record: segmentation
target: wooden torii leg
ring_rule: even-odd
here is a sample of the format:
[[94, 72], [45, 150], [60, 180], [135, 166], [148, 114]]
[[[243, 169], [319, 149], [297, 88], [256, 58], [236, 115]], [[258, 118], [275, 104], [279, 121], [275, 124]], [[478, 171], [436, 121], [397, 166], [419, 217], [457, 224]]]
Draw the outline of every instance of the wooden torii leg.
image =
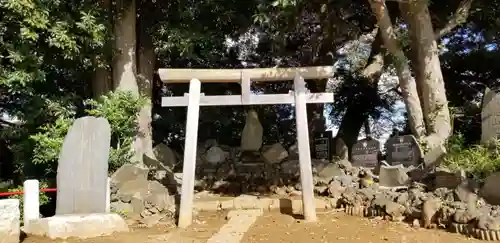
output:
[[303, 77], [298, 74], [296, 74], [294, 81], [295, 109], [296, 124], [300, 169], [300, 173], [302, 192], [303, 213], [305, 221], [313, 222], [317, 220], [314, 195], [314, 187], [310, 151], [308, 127], [306, 101], [307, 91]]
[[201, 83], [198, 79], [191, 79], [188, 97], [187, 117], [185, 134], [185, 145], [183, 167], [180, 208], [179, 215], [178, 227], [185, 228], [189, 226], [192, 222], [192, 216], [194, 192], [195, 174], [196, 160], [197, 140], [199, 120], [200, 101]]

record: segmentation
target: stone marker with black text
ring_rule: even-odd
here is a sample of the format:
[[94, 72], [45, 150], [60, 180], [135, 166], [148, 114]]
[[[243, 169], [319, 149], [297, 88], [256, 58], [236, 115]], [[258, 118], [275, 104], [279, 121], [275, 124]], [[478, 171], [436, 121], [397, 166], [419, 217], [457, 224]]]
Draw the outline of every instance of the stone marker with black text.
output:
[[314, 133], [313, 142], [313, 153], [314, 159], [327, 160], [331, 160], [332, 158], [332, 131], [327, 131], [323, 132], [316, 132]]
[[420, 163], [421, 157], [421, 152], [417, 141], [413, 135], [405, 135], [403, 136], [396, 136], [391, 138], [387, 141], [386, 146], [387, 162], [391, 165], [397, 165], [401, 164], [406, 167], [412, 165], [416, 166]]
[[378, 160], [380, 148], [380, 142], [374, 139], [369, 138], [367, 139], [360, 140], [355, 144], [353, 145], [351, 155], [352, 153], [352, 165], [369, 168], [374, 168], [378, 166]]

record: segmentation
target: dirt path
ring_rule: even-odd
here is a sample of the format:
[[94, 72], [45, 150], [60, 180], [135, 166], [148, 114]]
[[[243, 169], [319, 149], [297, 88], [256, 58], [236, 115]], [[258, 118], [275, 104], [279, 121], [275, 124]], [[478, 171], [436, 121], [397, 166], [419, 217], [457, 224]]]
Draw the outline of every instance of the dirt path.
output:
[[372, 220], [344, 215], [343, 213], [321, 213], [319, 222], [309, 224], [295, 219], [291, 216], [278, 213], [268, 213], [258, 219], [246, 234], [241, 243], [301, 243], [305, 242], [312, 243], [335, 243], [339, 242], [360, 243], [439, 243], [478, 243], [483, 241], [472, 239], [456, 234], [449, 233], [442, 230], [436, 230], [414, 229], [403, 223], [395, 223], [379, 220]]
[[209, 213], [199, 213], [197, 216], [195, 221], [192, 226], [186, 229], [179, 229], [168, 226], [160, 226], [153, 228], [133, 228], [130, 232], [84, 240], [75, 239], [59, 240], [52, 240], [41, 237], [29, 236], [21, 242], [24, 243], [168, 243], [204, 243], [222, 227], [226, 222], [225, 217], [226, 213], [220, 212], [211, 212]]
[[[478, 243], [483, 241], [472, 239], [456, 234], [448, 233], [442, 230], [436, 230], [414, 229], [403, 223], [394, 223], [381, 220], [372, 220], [349, 216], [342, 213], [335, 213], [319, 212], [319, 223], [306, 223], [291, 216], [275, 212], [267, 212], [256, 220], [244, 235], [240, 243], [337, 243], [341, 242], [350, 243], [444, 243], [452, 242], [457, 243]], [[227, 212], [212, 212], [210, 213], [200, 213], [192, 226], [186, 229], [178, 229], [170, 227], [160, 227], [149, 229], [134, 229], [128, 233], [85, 240], [70, 239], [66, 240], [53, 240], [37, 237], [28, 237], [22, 243], [135, 243], [139, 242], [150, 243], [205, 243], [212, 237], [216, 236], [227, 222], [226, 218]]]

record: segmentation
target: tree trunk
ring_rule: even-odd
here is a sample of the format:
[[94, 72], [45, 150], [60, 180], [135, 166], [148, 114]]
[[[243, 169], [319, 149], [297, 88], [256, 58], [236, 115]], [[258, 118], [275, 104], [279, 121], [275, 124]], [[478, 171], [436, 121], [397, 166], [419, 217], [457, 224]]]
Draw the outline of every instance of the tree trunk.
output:
[[446, 140], [451, 134], [450, 116], [448, 108], [448, 104], [443, 76], [440, 67], [439, 52], [427, 4], [427, 1], [413, 0], [408, 5], [408, 14], [411, 19], [410, 31], [415, 35], [415, 41], [418, 41], [417, 56], [417, 62], [418, 68], [416, 71], [417, 82], [421, 85], [421, 91], [423, 99], [423, 110], [427, 117], [426, 121], [427, 125], [427, 136], [424, 140], [425, 144], [431, 149], [437, 146], [443, 145]]
[[[350, 105], [347, 109], [340, 126], [337, 138], [342, 138], [350, 151], [352, 144], [356, 141], [362, 126], [362, 121], [368, 117], [364, 111], [369, 110], [373, 108], [373, 103], [368, 101], [362, 103], [367, 105], [365, 106], [360, 104], [356, 105]], [[372, 83], [376, 87], [383, 69], [384, 67], [384, 50], [381, 46], [383, 43], [379, 30], [375, 39], [372, 45], [371, 53], [366, 66], [362, 72], [362, 76], [366, 78], [367, 81]], [[473, 0], [462, 0], [458, 6], [454, 15], [449, 18], [447, 23], [439, 27], [442, 29], [435, 31], [435, 39], [439, 38], [447, 34], [455, 28], [464, 23], [469, 15], [471, 6]], [[412, 43], [412, 50], [410, 53], [410, 58], [413, 70], [418, 70], [418, 63], [417, 59], [418, 55], [417, 50], [419, 46]], [[423, 107], [421, 89], [422, 91], [421, 84], [417, 82], [417, 94], [418, 92], [421, 107]], [[406, 20], [405, 14], [409, 11], [403, 7], [408, 4], [400, 3], [400, 8]], [[410, 33], [411, 39], [415, 38], [414, 33]], [[416, 80], [420, 80], [417, 72], [416, 74]], [[411, 21], [407, 21], [409, 24]]]
[[[418, 38], [415, 32], [415, 27], [418, 23], [415, 22], [414, 18], [410, 17], [409, 11], [409, 6], [408, 2], [401, 2], [399, 5], [400, 12], [405, 22], [408, 26], [408, 31], [410, 39], [410, 47], [407, 55], [410, 60], [410, 65], [413, 71], [414, 78], [416, 82], [418, 95], [419, 94], [420, 104], [423, 109], [424, 105], [423, 86], [425, 81], [426, 75], [422, 76], [422, 72], [419, 72], [420, 68], [418, 60], [419, 50], [420, 47]], [[423, 112], [426, 134], [429, 130], [429, 114], [424, 110]]]
[[[116, 0], [116, 17], [114, 22], [115, 48], [117, 52], [114, 57], [113, 64], [113, 79], [114, 89], [117, 91], [130, 91], [135, 95], [139, 96], [139, 87], [136, 76], [137, 69], [136, 64], [136, 49], [137, 45], [136, 40], [136, 4], [135, 0]], [[142, 163], [142, 157], [143, 155], [141, 138], [141, 122], [139, 119], [139, 133], [134, 141], [132, 145], [133, 155], [132, 160], [135, 162]]]
[[[319, 114], [319, 118], [323, 122], [322, 126], [314, 126], [314, 128], [310, 135], [311, 136], [313, 136], [313, 132], [322, 132], [326, 130], [326, 126], [324, 114], [324, 104], [320, 103], [316, 104], [307, 104], [307, 110], [308, 120], [309, 124], [314, 123], [312, 122], [318, 118], [315, 117], [315, 113]], [[326, 88], [327, 81], [325, 80], [308, 80], [307, 85], [309, 89], [312, 93], [325, 92]], [[316, 123], [316, 125], [320, 125], [318, 124]]]
[[98, 98], [104, 95], [113, 90], [113, 84], [112, 82], [111, 71], [107, 69], [104, 67], [98, 67], [95, 72], [94, 77], [92, 81], [92, 88], [93, 96], [94, 98]]
[[364, 129], [366, 137], [366, 138], [370, 138], [372, 137], [370, 125], [369, 120], [368, 118], [366, 121], [365, 119], [364, 125]]
[[422, 109], [421, 110], [420, 101], [415, 80], [411, 76], [411, 72], [405, 55], [398, 43], [386, 5], [384, 0], [369, 0], [373, 12], [377, 20], [385, 46], [390, 54], [392, 55], [398, 76], [403, 98], [407, 109], [409, 124], [412, 130], [412, 133], [417, 137], [425, 136], [425, 128]]
[[[98, 98], [104, 95], [113, 90], [113, 83], [111, 70], [104, 65], [96, 68], [92, 82], [92, 92], [94, 98]], [[111, 7], [111, 0], [103, 0], [101, 3], [101, 7], [109, 14], [106, 16], [111, 16], [112, 12]], [[112, 60], [106, 60], [106, 64], [110, 64]], [[111, 43], [106, 43], [106, 46], [111, 47]], [[110, 26], [112, 21], [111, 18], [106, 20], [110, 22]]]
[[116, 16], [114, 26], [115, 38], [115, 48], [117, 51], [116, 55], [114, 56], [113, 75], [114, 86], [115, 90], [128, 91], [132, 91], [134, 94], [139, 95], [139, 90], [136, 78], [136, 7], [135, 0], [116, 0], [117, 18]]
[[[355, 103], [350, 103], [346, 110], [338, 131], [336, 138], [341, 138], [347, 147], [349, 156], [350, 156], [352, 146], [357, 142], [360, 131], [363, 125], [363, 122], [366, 121], [371, 110], [375, 108], [370, 96], [377, 95], [378, 82], [384, 68], [384, 51], [382, 47], [382, 38], [378, 30], [375, 38], [371, 45], [371, 51], [367, 63], [361, 73], [363, 78], [362, 82], [367, 82], [366, 86], [372, 88], [367, 88], [359, 100]], [[335, 151], [335, 155], [340, 156], [338, 153], [343, 151]], [[369, 93], [375, 92], [375, 94], [371, 94]]]
[[138, 120], [139, 122], [139, 134], [137, 143], [140, 144], [140, 148], [142, 153], [152, 158], [154, 158], [153, 150], [152, 127], [151, 128], [152, 116], [152, 104], [153, 84], [155, 64], [155, 59], [156, 61], [151, 35], [147, 28], [153, 25], [150, 17], [145, 9], [139, 9], [138, 30], [138, 71], [139, 93], [143, 96], [147, 97], [150, 101], [140, 111]]

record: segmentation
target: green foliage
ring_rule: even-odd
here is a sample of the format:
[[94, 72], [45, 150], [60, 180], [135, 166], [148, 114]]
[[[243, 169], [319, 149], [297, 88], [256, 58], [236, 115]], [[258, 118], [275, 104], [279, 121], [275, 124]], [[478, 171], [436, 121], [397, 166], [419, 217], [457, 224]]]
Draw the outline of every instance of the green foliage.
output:
[[467, 146], [463, 135], [457, 134], [450, 137], [447, 148], [449, 153], [444, 157], [443, 165], [453, 171], [463, 170], [467, 173], [473, 176], [476, 180], [482, 181], [490, 174], [499, 170], [500, 170], [500, 147], [500, 141], [495, 142], [492, 147], [489, 147], [481, 145], [477, 145]]
[[125, 163], [130, 162], [132, 154], [131, 146], [134, 138], [138, 133], [137, 117], [140, 110], [148, 101], [145, 97], [136, 97], [130, 92], [116, 92], [103, 96], [98, 100], [88, 100], [88, 104], [93, 108], [86, 110], [89, 115], [100, 117], [105, 117], [110, 123], [112, 134], [112, 147], [110, 153], [109, 168], [110, 172], [115, 170]]
[[[14, 155], [13, 162], [16, 168], [15, 177], [19, 179], [28, 174], [38, 176], [40, 169], [42, 174], [46, 174], [45, 168], [37, 165], [42, 159], [35, 157], [33, 162], [35, 144], [31, 136], [41, 132], [50, 134], [55, 132], [54, 138], [48, 136], [44, 142], [48, 148], [57, 147], [53, 144], [62, 143], [56, 139], [62, 137], [58, 132], [64, 132], [64, 127], [75, 114], [84, 97], [88, 97], [86, 87], [95, 67], [106, 65], [99, 60], [104, 60], [103, 56], [111, 53], [104, 47], [111, 35], [105, 20], [106, 16], [96, 1], [4, 0], [0, 0], [0, 60], [0, 111], [18, 119], [21, 124], [1, 129], [0, 138], [9, 142]], [[47, 159], [58, 157], [54, 149], [43, 151]]]
[[[112, 147], [110, 151], [109, 168], [110, 172], [115, 170], [124, 163], [130, 162], [132, 151], [131, 147], [134, 137], [137, 133], [137, 115], [141, 108], [147, 102], [143, 97], [137, 98], [130, 92], [114, 92], [107, 95], [103, 96], [98, 100], [88, 100], [87, 102], [91, 107], [86, 111], [88, 115], [106, 118], [110, 123], [112, 134]], [[76, 117], [74, 116], [61, 116], [53, 123], [49, 123], [39, 128], [42, 131], [30, 137], [34, 145], [33, 152], [33, 164], [40, 165], [45, 169], [45, 174], [55, 173], [57, 166], [57, 161], [65, 136]]]
[[113, 210], [112, 208], [111, 212], [119, 215], [125, 218], [127, 218], [127, 216], [129, 216], [131, 212], [130, 212], [126, 210]]
[[[100, 20], [102, 14], [98, 10], [97, 5], [89, 1], [82, 1], [77, 3], [69, 4], [64, 1], [7, 0], [1, 0], [0, 5], [2, 16], [0, 23], [0, 58], [2, 65], [0, 69], [0, 85], [4, 85], [14, 93], [32, 94], [40, 87], [34, 87], [33, 84], [47, 81], [56, 72], [62, 72], [53, 65], [64, 66], [68, 69], [80, 70], [89, 69], [96, 63], [96, 55], [91, 51], [98, 51], [104, 46], [108, 35], [106, 26]], [[58, 73], [61, 78], [69, 74]]]

